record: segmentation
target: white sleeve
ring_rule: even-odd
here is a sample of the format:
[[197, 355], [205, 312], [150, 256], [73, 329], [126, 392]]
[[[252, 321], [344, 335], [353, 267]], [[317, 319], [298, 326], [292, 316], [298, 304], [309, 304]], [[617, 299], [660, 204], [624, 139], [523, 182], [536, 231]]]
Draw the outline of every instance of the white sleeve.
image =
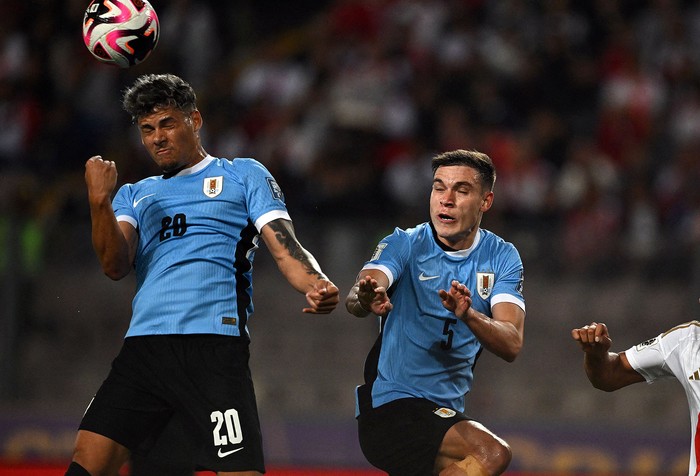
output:
[[[664, 333], [654, 338], [636, 345], [625, 351], [625, 354], [632, 368], [642, 375], [649, 384], [658, 379], [676, 377], [668, 365], [667, 359], [675, 347], [672, 342], [668, 342], [669, 338], [669, 333]], [[677, 341], [673, 336], [669, 340]]]

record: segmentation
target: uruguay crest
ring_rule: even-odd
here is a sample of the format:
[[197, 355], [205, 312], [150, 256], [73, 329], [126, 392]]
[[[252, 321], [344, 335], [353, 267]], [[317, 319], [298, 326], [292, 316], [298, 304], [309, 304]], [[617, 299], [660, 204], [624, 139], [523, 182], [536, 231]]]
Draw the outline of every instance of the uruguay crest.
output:
[[450, 418], [456, 415], [456, 411], [452, 409], [442, 407], [434, 410], [433, 413], [443, 418]]
[[203, 191], [206, 196], [213, 198], [217, 196], [222, 192], [223, 184], [223, 176], [216, 177], [205, 177], [203, 184]]
[[493, 288], [495, 280], [495, 273], [491, 272], [477, 272], [477, 291], [479, 295], [482, 299], [487, 299], [491, 295]]

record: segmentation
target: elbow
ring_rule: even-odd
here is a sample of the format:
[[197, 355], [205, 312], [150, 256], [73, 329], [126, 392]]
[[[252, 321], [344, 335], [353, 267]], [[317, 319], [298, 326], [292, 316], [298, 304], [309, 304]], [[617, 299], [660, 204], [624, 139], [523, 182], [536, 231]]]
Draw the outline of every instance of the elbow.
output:
[[348, 297], [345, 301], [345, 305], [347, 312], [356, 317], [361, 318], [367, 317], [371, 313], [363, 308], [362, 307], [357, 299], [352, 297]]
[[519, 353], [519, 349], [518, 351], [508, 349], [500, 352], [495, 352], [497, 356], [509, 363], [511, 363], [515, 361]]
[[508, 348], [503, 352], [501, 356], [506, 362], [511, 363], [515, 361], [520, 352], [522, 348], [522, 341], [521, 341]]
[[610, 393], [615, 391], [619, 389], [620, 387], [619, 385], [615, 385], [608, 382], [603, 381], [591, 380], [591, 382], [592, 386], [598, 390], [599, 390]]
[[607, 393], [613, 392], [617, 389], [608, 385], [603, 384], [599, 383], [593, 383], [593, 388], [600, 390], [604, 392], [609, 392]]
[[120, 280], [129, 274], [129, 269], [125, 270], [118, 268], [103, 268], [103, 271], [106, 276], [112, 280], [116, 281]]
[[114, 281], [117, 281], [122, 279], [125, 275], [124, 275], [120, 273], [119, 274], [115, 273], [105, 272], [104, 274], [109, 278]]
[[515, 361], [519, 353], [519, 351], [515, 351], [517, 352], [513, 352], [505, 353], [502, 357], [506, 362], [511, 363]]
[[586, 375], [589, 381], [594, 388], [605, 392], [613, 392], [621, 388], [625, 385], [613, 376], [602, 372], [596, 372], [594, 369], [586, 368]]
[[349, 301], [351, 300], [346, 300], [345, 303], [345, 307], [348, 312], [349, 313], [353, 315], [354, 315], [353, 310], [353, 304]]

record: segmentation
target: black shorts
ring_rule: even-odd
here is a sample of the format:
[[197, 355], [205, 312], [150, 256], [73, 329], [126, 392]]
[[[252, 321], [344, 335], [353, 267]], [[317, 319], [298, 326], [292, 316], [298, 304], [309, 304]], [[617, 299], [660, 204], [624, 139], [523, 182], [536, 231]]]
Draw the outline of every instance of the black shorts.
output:
[[80, 425], [80, 429], [98, 433], [119, 443], [134, 452], [146, 452], [167, 424], [176, 416], [189, 439], [188, 446], [192, 448], [194, 466], [199, 469], [214, 471], [265, 471], [260, 427], [252, 380], [250, 375], [248, 341], [244, 338], [214, 335], [163, 335], [126, 338], [119, 354], [113, 361], [111, 371], [88, 407]]
[[406, 398], [393, 401], [374, 409], [363, 410], [358, 419], [359, 442], [364, 455], [371, 464], [393, 476], [432, 476], [435, 461], [444, 436], [449, 429], [458, 422], [471, 419], [463, 413], [442, 407], [426, 399]]

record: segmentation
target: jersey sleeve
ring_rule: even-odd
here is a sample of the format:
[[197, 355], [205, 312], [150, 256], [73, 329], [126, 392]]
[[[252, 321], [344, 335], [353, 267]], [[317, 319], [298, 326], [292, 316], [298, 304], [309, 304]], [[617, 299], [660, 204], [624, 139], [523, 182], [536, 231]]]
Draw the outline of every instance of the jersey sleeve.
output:
[[517, 305], [525, 311], [525, 302], [523, 292], [524, 274], [523, 263], [517, 250], [511, 243], [506, 243], [503, 253], [504, 257], [499, 275], [494, 287], [490, 304], [492, 308], [496, 304], [503, 302], [509, 302]]
[[636, 345], [625, 351], [625, 354], [632, 368], [645, 378], [646, 381], [650, 383], [658, 379], [675, 377], [669, 365], [668, 360], [676, 346], [679, 333], [668, 332]]
[[396, 228], [393, 233], [380, 241], [375, 249], [371, 258], [363, 266], [363, 270], [375, 269], [384, 272], [389, 281], [388, 289], [400, 275], [410, 257], [410, 247], [408, 237], [405, 231], [398, 228]]
[[244, 183], [246, 192], [246, 198], [250, 217], [259, 233], [267, 223], [279, 218], [292, 220], [287, 210], [282, 190], [274, 178], [264, 165], [253, 159], [238, 159], [233, 163], [240, 161], [241, 166], [245, 167]]
[[119, 188], [112, 202], [112, 205], [117, 221], [125, 221], [131, 224], [134, 228], [138, 228], [138, 223], [132, 202], [133, 190], [132, 184], [125, 184]]

